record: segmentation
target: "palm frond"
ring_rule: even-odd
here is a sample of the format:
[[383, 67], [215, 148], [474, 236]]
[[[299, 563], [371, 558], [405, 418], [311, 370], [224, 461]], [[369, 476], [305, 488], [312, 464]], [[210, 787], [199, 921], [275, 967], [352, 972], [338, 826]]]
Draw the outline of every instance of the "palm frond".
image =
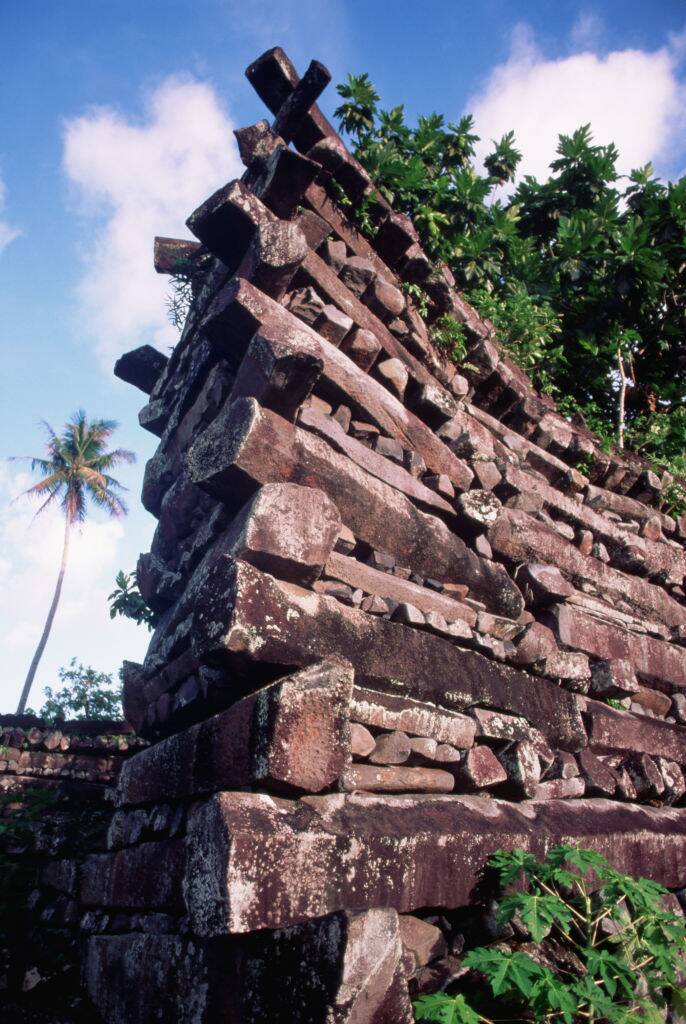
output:
[[22, 497], [47, 496], [39, 512], [59, 499], [69, 522], [85, 522], [88, 499], [112, 516], [120, 516], [126, 513], [126, 507], [119, 493], [127, 489], [106, 471], [123, 462], [131, 463], [135, 461], [135, 454], [125, 449], [106, 450], [107, 441], [117, 427], [117, 421], [102, 419], [89, 421], [84, 410], [79, 409], [68, 420], [59, 436], [46, 420], [42, 424], [47, 434], [44, 456], [23, 456], [30, 463], [32, 471], [42, 473], [42, 478], [24, 493]]
[[117, 449], [97, 456], [89, 462], [96, 469], [100, 471], [109, 469], [121, 462], [132, 464], [136, 462], [136, 457], [135, 453], [124, 449]]

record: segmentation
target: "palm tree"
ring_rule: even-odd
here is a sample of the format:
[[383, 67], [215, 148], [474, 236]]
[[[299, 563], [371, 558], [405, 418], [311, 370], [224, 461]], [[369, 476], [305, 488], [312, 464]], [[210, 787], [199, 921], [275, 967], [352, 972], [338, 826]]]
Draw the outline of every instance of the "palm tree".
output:
[[86, 520], [88, 499], [111, 516], [126, 515], [126, 507], [120, 495], [125, 488], [108, 472], [121, 462], [135, 462], [135, 454], [124, 449], [106, 450], [107, 443], [118, 425], [114, 420], [89, 420], [81, 409], [68, 421], [61, 435], [57, 435], [49, 424], [43, 423], [47, 433], [45, 457], [29, 457], [32, 471], [38, 470], [42, 475], [42, 479], [26, 491], [23, 496], [44, 499], [36, 515], [58, 502], [64, 514], [65, 525], [62, 556], [56, 587], [43, 631], [28, 671], [17, 710], [18, 714], [23, 714], [36, 672], [50, 633], [61, 593], [68, 556], [70, 536], [73, 527]]

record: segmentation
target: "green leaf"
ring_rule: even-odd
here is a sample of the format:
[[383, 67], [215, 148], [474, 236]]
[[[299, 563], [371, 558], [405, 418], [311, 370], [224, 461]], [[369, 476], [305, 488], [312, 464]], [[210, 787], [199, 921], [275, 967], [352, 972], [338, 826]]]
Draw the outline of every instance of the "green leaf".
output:
[[559, 924], [563, 931], [568, 931], [571, 925], [573, 916], [571, 910], [560, 897], [549, 894], [539, 894], [528, 892], [520, 892], [504, 897], [500, 902], [497, 917], [499, 923], [510, 921], [517, 913], [534, 942], [541, 942], [550, 932], [554, 924]]
[[434, 1021], [440, 1024], [478, 1024], [481, 1018], [467, 1003], [463, 995], [450, 996], [441, 992], [433, 994], [419, 996], [413, 1003], [416, 1021]]

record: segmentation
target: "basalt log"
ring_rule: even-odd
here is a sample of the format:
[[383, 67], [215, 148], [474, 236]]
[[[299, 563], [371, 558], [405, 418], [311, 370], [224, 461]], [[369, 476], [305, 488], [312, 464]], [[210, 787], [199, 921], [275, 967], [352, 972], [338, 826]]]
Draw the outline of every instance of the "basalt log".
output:
[[480, 558], [440, 520], [418, 510], [408, 499], [385, 483], [367, 473], [345, 456], [335, 451], [320, 438], [295, 426], [249, 399], [241, 399], [227, 406], [222, 413], [194, 443], [188, 454], [189, 471], [194, 482], [216, 497], [230, 504], [249, 496], [259, 485], [270, 482], [290, 482], [318, 488], [328, 495], [338, 508], [342, 519], [355, 535], [377, 549], [386, 551], [417, 572], [451, 583], [465, 583], [473, 594], [495, 611], [514, 618], [522, 612], [523, 602], [520, 592], [501, 566]]
[[588, 615], [569, 605], [556, 605], [546, 614], [561, 644], [574, 649], [584, 651], [599, 658], [614, 658], [629, 662], [639, 678], [661, 690], [672, 692], [686, 689], [686, 650], [650, 636], [632, 632]]
[[250, 786], [265, 786], [286, 792], [317, 792], [333, 784], [343, 772], [350, 759], [348, 724], [352, 685], [352, 670], [342, 662], [323, 661], [274, 683], [238, 701], [226, 710], [137, 754], [126, 763], [120, 776], [117, 799], [119, 804], [127, 806], [157, 802], [184, 800], [221, 789], [238, 789]]
[[351, 661], [359, 684], [430, 702], [457, 711], [479, 704], [524, 715], [556, 746], [576, 751], [585, 745], [586, 739], [575, 697], [548, 682], [500, 665], [475, 652], [461, 649], [434, 635], [367, 614], [331, 598], [285, 584], [244, 563], [221, 557], [210, 571], [196, 600], [192, 631], [196, 657], [255, 677], [260, 665], [308, 665], [325, 656], [336, 656]]
[[487, 535], [494, 552], [508, 562], [517, 564], [530, 562], [543, 563], [555, 566], [577, 585], [590, 584], [599, 595], [629, 604], [640, 615], [673, 625], [677, 625], [686, 621], [686, 607], [678, 603], [662, 588], [642, 579], [624, 574], [608, 566], [598, 559], [582, 554], [576, 546], [561, 536], [555, 530], [524, 512], [503, 508]]
[[487, 857], [501, 848], [527, 850], [542, 858], [551, 845], [566, 843], [592, 848], [605, 855], [618, 870], [637, 876], [647, 875], [667, 886], [681, 885], [686, 869], [686, 810], [661, 810], [594, 800], [531, 802], [522, 806], [478, 797], [341, 795], [309, 797], [296, 803], [280, 802], [261, 794], [219, 793], [190, 814], [185, 888], [193, 930], [200, 936], [219, 936], [266, 928], [281, 928], [353, 905], [359, 909], [385, 906], [402, 912], [421, 907], [459, 907], [469, 903]]
[[416, 416], [404, 407], [397, 397], [377, 381], [370, 377], [340, 349], [328, 342], [307, 325], [245, 280], [239, 278], [232, 281], [216, 296], [203, 322], [203, 328], [220, 354], [235, 368], [240, 364], [252, 335], [257, 332], [267, 340], [278, 344], [282, 351], [305, 354], [323, 360], [322, 378], [328, 387], [343, 402], [360, 411], [362, 418], [372, 421], [384, 432], [400, 441], [403, 447], [420, 452], [431, 472], [446, 474], [460, 491], [469, 488], [473, 475], [467, 465], [460, 459]]

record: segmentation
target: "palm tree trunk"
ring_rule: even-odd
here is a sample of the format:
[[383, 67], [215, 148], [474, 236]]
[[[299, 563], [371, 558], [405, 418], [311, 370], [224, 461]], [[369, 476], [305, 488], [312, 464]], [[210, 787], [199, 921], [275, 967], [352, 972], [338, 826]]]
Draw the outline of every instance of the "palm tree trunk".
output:
[[45, 649], [60, 598], [67, 561], [69, 546], [71, 523], [68, 513], [65, 517], [65, 530], [62, 557], [56, 587], [43, 632], [31, 663], [23, 688], [16, 714], [23, 714], [38, 666]]

